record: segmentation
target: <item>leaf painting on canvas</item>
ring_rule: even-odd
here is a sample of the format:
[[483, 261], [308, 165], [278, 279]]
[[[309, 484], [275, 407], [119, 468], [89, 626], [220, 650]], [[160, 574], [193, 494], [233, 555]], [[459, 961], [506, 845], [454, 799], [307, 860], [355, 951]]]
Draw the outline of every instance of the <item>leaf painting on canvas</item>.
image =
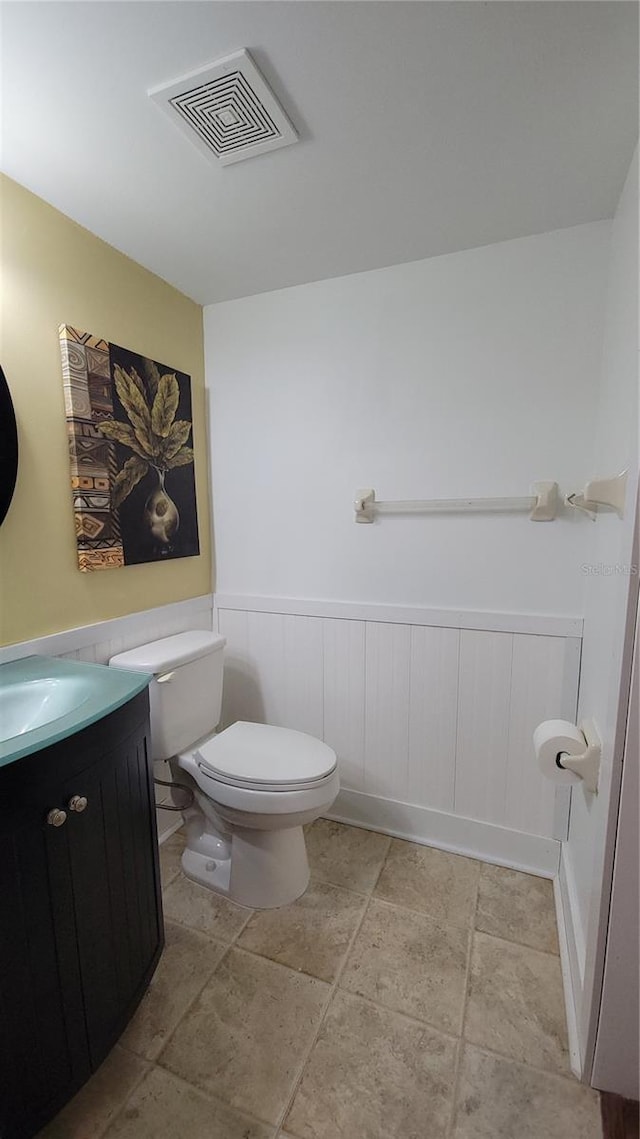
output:
[[[190, 377], [153, 360], [62, 325], [61, 344], [68, 426], [71, 446], [72, 478], [80, 568], [87, 569], [189, 556], [199, 553], [195, 492]], [[109, 496], [75, 492], [98, 490], [89, 472], [91, 452], [103, 476], [100, 489]], [[78, 435], [90, 438], [92, 444], [79, 443]]]

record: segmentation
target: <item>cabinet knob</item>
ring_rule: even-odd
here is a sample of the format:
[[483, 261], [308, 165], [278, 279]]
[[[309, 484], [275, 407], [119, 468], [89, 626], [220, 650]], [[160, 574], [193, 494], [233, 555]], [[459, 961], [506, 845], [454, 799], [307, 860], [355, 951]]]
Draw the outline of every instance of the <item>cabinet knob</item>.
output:
[[55, 808], [50, 810], [47, 816], [47, 823], [55, 827], [60, 827], [66, 822], [67, 814], [63, 809]]
[[86, 797], [77, 795], [74, 795], [70, 800], [68, 805], [70, 810], [79, 813], [83, 812], [87, 807], [88, 801]]

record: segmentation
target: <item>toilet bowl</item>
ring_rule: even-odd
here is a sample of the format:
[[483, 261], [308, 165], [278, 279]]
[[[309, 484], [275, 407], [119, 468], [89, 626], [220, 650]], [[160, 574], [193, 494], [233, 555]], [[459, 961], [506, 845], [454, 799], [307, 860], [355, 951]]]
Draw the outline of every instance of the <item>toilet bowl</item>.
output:
[[301, 895], [309, 882], [309, 871], [303, 828], [329, 808], [340, 790], [335, 752], [320, 740], [292, 729], [241, 721], [218, 733], [214, 730], [221, 716], [223, 637], [199, 630], [170, 637], [112, 657], [110, 666], [150, 672], [151, 744], [154, 759], [169, 759], [174, 781], [192, 792], [192, 802], [182, 810], [187, 838], [181, 866], [187, 877], [243, 906], [270, 908], [285, 905]]

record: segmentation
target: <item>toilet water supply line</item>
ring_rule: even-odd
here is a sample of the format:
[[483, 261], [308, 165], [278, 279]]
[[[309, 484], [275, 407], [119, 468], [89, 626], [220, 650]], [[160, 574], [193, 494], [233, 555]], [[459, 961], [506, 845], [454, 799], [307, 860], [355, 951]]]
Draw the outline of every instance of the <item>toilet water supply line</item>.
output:
[[157, 803], [156, 806], [165, 810], [176, 811], [183, 811], [193, 806], [195, 797], [192, 789], [184, 784], [171, 781], [162, 780], [154, 777], [154, 784], [165, 787], [176, 788], [186, 793], [189, 797], [188, 801], [181, 806], [177, 806], [164, 801]]

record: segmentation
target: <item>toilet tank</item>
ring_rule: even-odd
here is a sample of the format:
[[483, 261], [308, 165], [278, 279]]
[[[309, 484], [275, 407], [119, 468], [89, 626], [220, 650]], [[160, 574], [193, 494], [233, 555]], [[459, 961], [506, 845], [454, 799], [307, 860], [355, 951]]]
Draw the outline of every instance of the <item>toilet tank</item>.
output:
[[204, 736], [211, 734], [218, 725], [221, 717], [224, 637], [208, 631], [190, 631], [160, 639], [116, 655], [109, 660], [110, 667], [151, 673], [154, 679], [150, 685], [151, 745], [154, 760], [164, 760], [176, 755]]

